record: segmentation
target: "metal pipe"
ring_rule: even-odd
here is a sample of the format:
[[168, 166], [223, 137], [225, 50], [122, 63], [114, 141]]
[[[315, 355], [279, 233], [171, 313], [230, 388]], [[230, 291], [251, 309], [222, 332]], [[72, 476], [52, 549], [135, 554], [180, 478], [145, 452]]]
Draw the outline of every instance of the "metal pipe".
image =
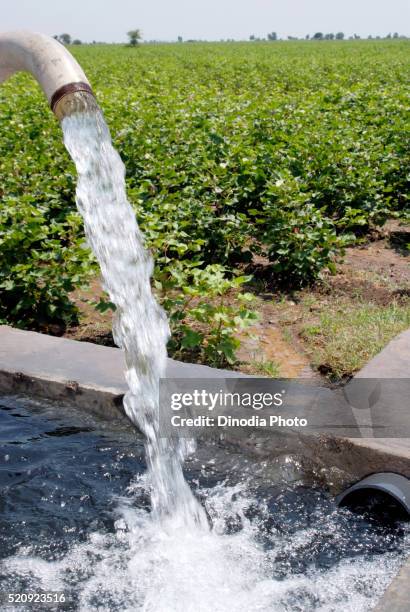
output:
[[52, 110], [60, 121], [66, 116], [92, 108], [96, 108], [96, 102], [89, 81], [78, 63], [64, 46], [54, 39], [40, 33], [25, 31], [16, 31], [0, 34], [0, 83], [16, 72], [22, 71], [31, 73], [40, 85], [49, 103]]

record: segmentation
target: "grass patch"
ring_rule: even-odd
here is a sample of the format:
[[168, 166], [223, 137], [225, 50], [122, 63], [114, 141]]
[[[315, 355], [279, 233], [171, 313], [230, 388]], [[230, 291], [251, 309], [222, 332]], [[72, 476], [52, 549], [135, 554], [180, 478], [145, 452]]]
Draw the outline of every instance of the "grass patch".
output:
[[301, 334], [312, 354], [312, 364], [321, 371], [335, 378], [341, 378], [352, 375], [360, 369], [372, 358], [385, 347], [390, 340], [410, 326], [410, 302], [404, 305], [393, 303], [388, 306], [381, 306], [367, 303], [353, 304], [343, 300], [338, 300], [332, 306], [325, 304], [320, 305], [317, 311], [317, 322], [303, 326]]
[[254, 360], [249, 362], [250, 365], [254, 374], [259, 374], [263, 376], [267, 376], [271, 378], [280, 378], [280, 366], [277, 362], [270, 360]]

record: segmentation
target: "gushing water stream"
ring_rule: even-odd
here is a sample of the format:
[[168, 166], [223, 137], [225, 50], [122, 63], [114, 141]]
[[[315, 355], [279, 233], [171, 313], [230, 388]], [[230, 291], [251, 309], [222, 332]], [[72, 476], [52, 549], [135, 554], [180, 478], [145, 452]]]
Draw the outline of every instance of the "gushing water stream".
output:
[[112, 145], [109, 130], [100, 112], [92, 111], [65, 117], [62, 123], [65, 145], [75, 163], [78, 175], [76, 198], [78, 208], [83, 218], [86, 236], [100, 266], [104, 287], [116, 309], [113, 327], [113, 333], [116, 344], [125, 350], [126, 378], [129, 390], [124, 399], [124, 407], [128, 416], [146, 436], [146, 452], [150, 475], [152, 512], [155, 519], [166, 519], [182, 526], [207, 526], [205, 514], [193, 495], [183, 475], [182, 464], [189, 447], [189, 441], [182, 440], [175, 444], [159, 436], [159, 381], [165, 374], [169, 329], [165, 313], [156, 302], [151, 290], [150, 280], [153, 269], [152, 257], [145, 248], [142, 234], [138, 227], [133, 210], [127, 199], [125, 187], [125, 169], [120, 157]]

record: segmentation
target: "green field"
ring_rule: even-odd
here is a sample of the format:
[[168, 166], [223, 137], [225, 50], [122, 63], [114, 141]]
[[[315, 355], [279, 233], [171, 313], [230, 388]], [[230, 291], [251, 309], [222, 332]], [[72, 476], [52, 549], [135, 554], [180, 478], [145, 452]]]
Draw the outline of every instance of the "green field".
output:
[[[297, 287], [316, 280], [322, 269], [333, 269], [336, 255], [390, 216], [408, 216], [410, 152], [409, 124], [410, 41], [387, 41], [300, 42], [143, 45], [137, 48], [95, 45], [70, 48], [89, 77], [127, 170], [128, 193], [157, 264], [155, 275], [157, 291], [172, 318], [175, 351], [198, 348], [231, 360], [235, 347], [231, 342], [232, 331], [252, 320], [245, 294], [240, 311], [235, 312], [223, 301], [223, 294], [245, 283], [244, 268], [260, 255], [273, 279], [285, 286]], [[0, 88], [0, 321], [35, 329], [50, 321], [73, 322], [77, 314], [67, 295], [95, 272], [95, 265], [83, 243], [82, 225], [74, 203], [75, 171], [61, 142], [61, 132], [36, 83], [27, 75], [17, 75]]]

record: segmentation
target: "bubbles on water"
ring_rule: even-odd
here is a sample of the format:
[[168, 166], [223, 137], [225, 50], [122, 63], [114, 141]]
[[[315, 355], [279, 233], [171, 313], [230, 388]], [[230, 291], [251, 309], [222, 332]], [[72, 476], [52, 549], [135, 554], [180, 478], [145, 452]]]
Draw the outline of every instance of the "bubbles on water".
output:
[[49, 590], [64, 590], [75, 599], [78, 610], [140, 610], [146, 612], [290, 612], [313, 610], [325, 612], [344, 610], [357, 612], [371, 609], [399, 567], [400, 555], [393, 551], [382, 555], [372, 555], [370, 543], [365, 539], [362, 552], [352, 559], [344, 557], [327, 567], [308, 559], [305, 567], [301, 568], [295, 563], [284, 566], [283, 559], [300, 557], [327, 538], [333, 547], [349, 545], [341, 531], [345, 511], [328, 512], [328, 508], [317, 507], [314, 524], [292, 532], [286, 529], [283, 522], [271, 523], [269, 504], [261, 501], [251, 492], [246, 482], [230, 486], [221, 483], [211, 488], [200, 490], [212, 528], [207, 531], [175, 525], [171, 516], [159, 526], [147, 508], [139, 508], [141, 497], [148, 494], [149, 479], [143, 475], [131, 487], [132, 495], [119, 501], [112, 530], [90, 532], [85, 541], [74, 544], [66, 555], [50, 563], [32, 555], [32, 551], [26, 548], [7, 560], [6, 571], [15, 588], [19, 581]]
[[[409, 549], [405, 527], [395, 530], [374, 524], [345, 510], [337, 510], [333, 501], [320, 490], [303, 486], [297, 458], [287, 457], [265, 463], [242, 455], [241, 451], [216, 444], [201, 445], [187, 464], [187, 477], [196, 496], [201, 502], [210, 526], [208, 530], [176, 523], [171, 515], [158, 524], [151, 513], [151, 475], [134, 455], [143, 451], [132, 430], [107, 430], [105, 424], [57, 406], [37, 412], [19, 403], [19, 414], [26, 414], [25, 422], [36, 435], [27, 437], [26, 430], [16, 429], [21, 420], [8, 411], [2, 420], [3, 452], [20, 448], [2, 473], [8, 483], [13, 473], [19, 476], [12, 486], [3, 489], [0, 501], [0, 532], [2, 539], [0, 575], [3, 590], [63, 590], [72, 603], [66, 608], [72, 610], [139, 610], [247, 612], [252, 611], [365, 610], [372, 607]], [[21, 451], [30, 458], [27, 465], [37, 467], [21, 477]], [[106, 465], [117, 479], [104, 480]], [[57, 430], [62, 436], [42, 435]]]

